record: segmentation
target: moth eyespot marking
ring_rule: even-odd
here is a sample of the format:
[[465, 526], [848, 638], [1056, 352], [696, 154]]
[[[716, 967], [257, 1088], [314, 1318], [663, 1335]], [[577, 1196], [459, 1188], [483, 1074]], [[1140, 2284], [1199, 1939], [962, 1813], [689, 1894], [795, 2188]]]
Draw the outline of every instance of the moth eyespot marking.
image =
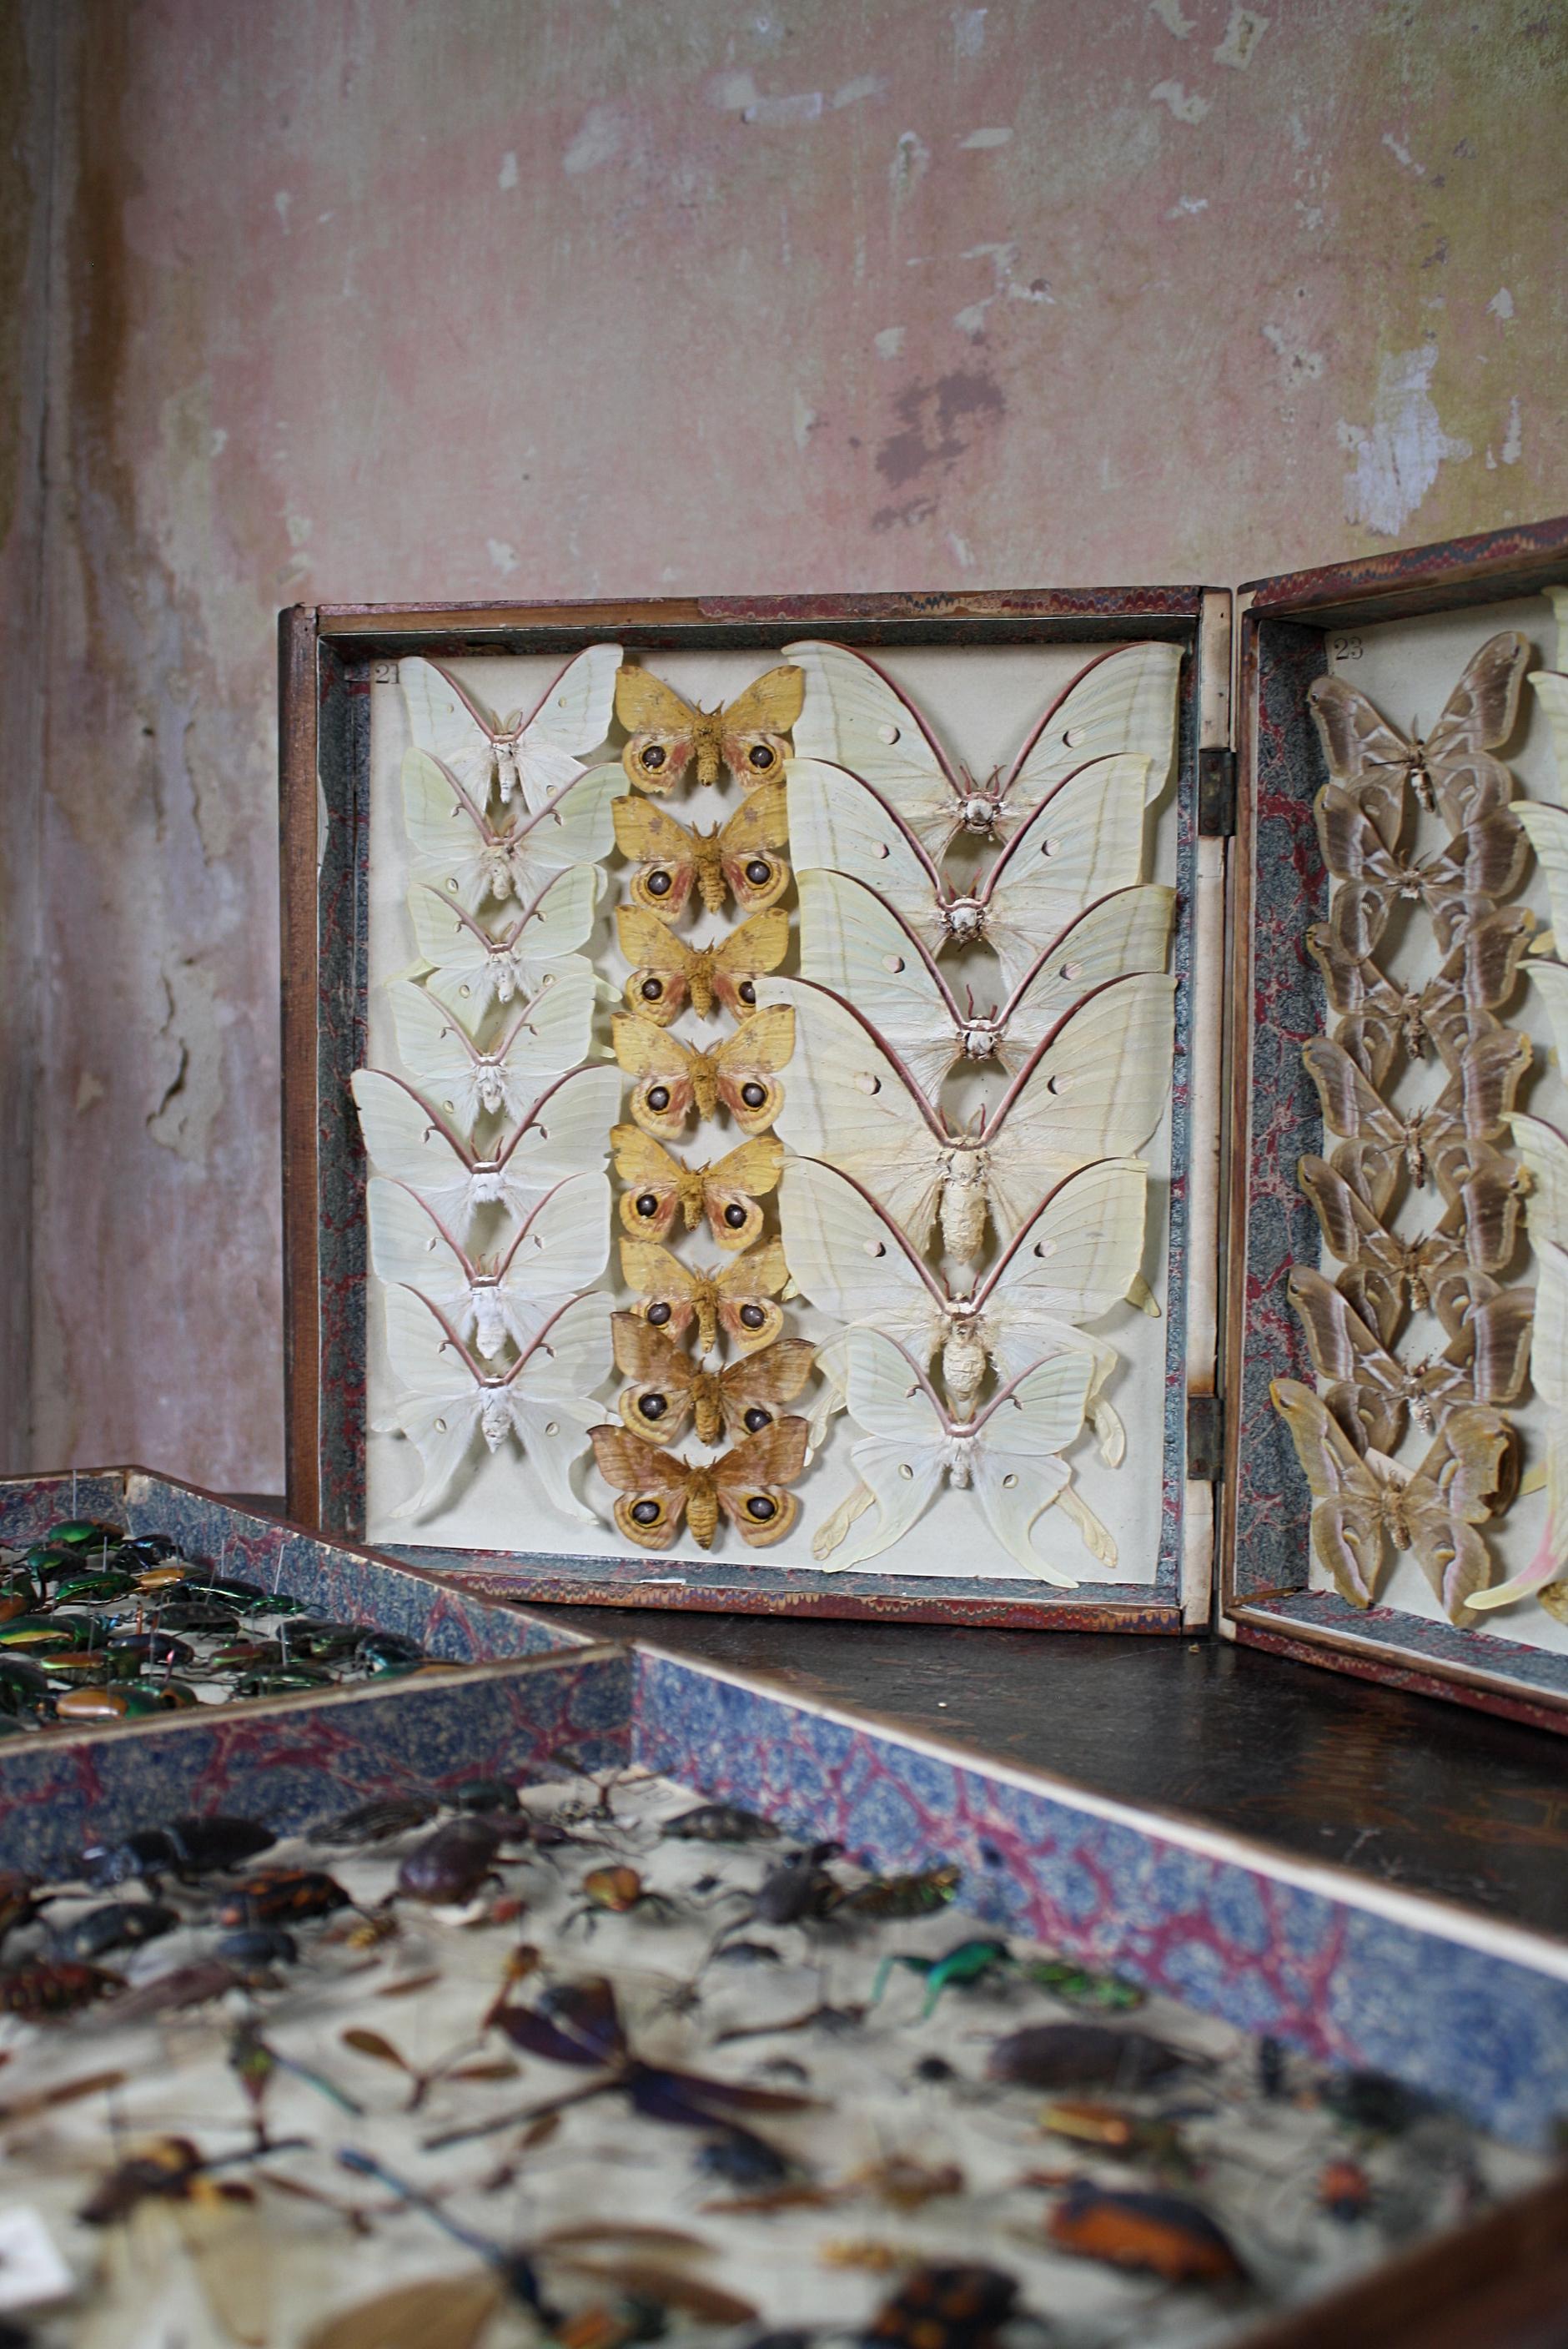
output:
[[1052, 840], [1047, 839], [1041, 843], [1040, 853], [1042, 858], [1048, 859], [1056, 854], [1057, 849], [1057, 843]]
[[456, 1104], [452, 1099], [447, 1097], [442, 1103], [444, 1111], [449, 1113], [455, 1113]]
[[741, 982], [737, 990], [739, 999], [749, 1005], [755, 1005], [757, 999], [755, 986], [749, 978]]
[[755, 769], [764, 772], [775, 763], [776, 754], [769, 744], [759, 743], [752, 746], [748, 755], [749, 764]]
[[739, 1319], [745, 1327], [756, 1330], [765, 1325], [766, 1315], [762, 1307], [748, 1302], [739, 1309]]
[[673, 885], [673, 876], [664, 868], [655, 868], [646, 875], [646, 887], [649, 894], [655, 896], [662, 896], [669, 893]]
[[748, 1433], [755, 1433], [772, 1424], [772, 1415], [764, 1406], [753, 1405], [743, 1413], [743, 1423]]
[[749, 1081], [741, 1087], [741, 1100], [748, 1108], [758, 1109], [765, 1104], [768, 1097], [766, 1086], [755, 1081]]
[[881, 724], [877, 729], [877, 738], [890, 747], [897, 743], [901, 738], [901, 729], [895, 724], [890, 721]]
[[544, 1432], [547, 1437], [553, 1437], [560, 1433], [560, 1423], [553, 1421], [550, 1421], [545, 1423]]
[[637, 1408], [640, 1414], [651, 1423], [655, 1423], [666, 1414], [668, 1407], [667, 1398], [660, 1392], [648, 1392], [638, 1399]]
[[1002, 1480], [1003, 1489], [1010, 1491], [1016, 1488], [1019, 1480], [1016, 1474], [1008, 1473]]
[[459, 993], [465, 998], [471, 998], [472, 990], [470, 984], [465, 983], [459, 987]]
[[658, 1114], [668, 1109], [671, 1096], [667, 1086], [655, 1085], [649, 1089], [646, 1098], [648, 1108]]
[[1082, 727], [1070, 727], [1065, 730], [1062, 738], [1065, 747], [1077, 748], [1087, 739], [1088, 730]]
[[759, 888], [766, 885], [772, 879], [773, 870], [771, 864], [766, 859], [754, 858], [748, 862], [745, 869], [745, 877], [752, 886]]
[[664, 994], [663, 982], [651, 978], [644, 981], [639, 990], [643, 999], [649, 1001], [658, 1001]]
[[895, 954], [889, 954], [882, 958], [884, 968], [891, 973], [896, 975], [902, 973], [905, 968], [904, 958]]
[[645, 1218], [652, 1218], [657, 1215], [660, 1204], [656, 1195], [651, 1193], [645, 1193], [638, 1195], [634, 1203], [634, 1208], [637, 1215]]
[[1054, 1074], [1047, 1080], [1047, 1090], [1055, 1096], [1064, 1095], [1068, 1089], [1067, 1078], [1059, 1074]]
[[656, 744], [645, 745], [639, 755], [639, 764], [645, 770], [651, 772], [659, 771], [666, 762], [666, 753], [664, 748]]
[[1060, 977], [1064, 981], [1069, 982], [1076, 981], [1082, 974], [1082, 964], [1068, 961], [1061, 967]]
[[645, 1526], [651, 1526], [658, 1523], [662, 1515], [661, 1505], [655, 1500], [643, 1500], [633, 1504], [629, 1513], [634, 1522]]
[[548, 988], [555, 983], [556, 973], [547, 971], [543, 976], [541, 984], [541, 989]]
[[749, 1497], [746, 1504], [748, 1515], [759, 1523], [770, 1522], [778, 1514], [778, 1506], [768, 1495], [758, 1494]]
[[873, 853], [879, 860], [885, 860], [891, 855], [891, 850], [887, 843], [878, 842], [873, 844]]
[[886, 1246], [879, 1240], [872, 1239], [863, 1243], [864, 1253], [874, 1260], [886, 1256]]
[[457, 878], [449, 878], [446, 884], [447, 890], [454, 894], [458, 893], [459, 885]]
[[914, 1473], [913, 1465], [908, 1463], [900, 1463], [898, 1472], [902, 1479], [908, 1481], [913, 1481]]
[[1057, 1251], [1057, 1243], [1049, 1239], [1043, 1239], [1036, 1243], [1033, 1252], [1037, 1258], [1046, 1259], [1055, 1255]]
[[857, 1088], [866, 1094], [873, 1096], [881, 1091], [880, 1080], [873, 1074], [867, 1072], [862, 1072], [856, 1075], [853, 1081]]
[[662, 1327], [670, 1321], [672, 1309], [667, 1302], [655, 1302], [648, 1306], [645, 1317], [650, 1326]]
[[747, 1209], [738, 1203], [732, 1203], [724, 1209], [724, 1221], [729, 1228], [738, 1230], [743, 1227], [747, 1220]]

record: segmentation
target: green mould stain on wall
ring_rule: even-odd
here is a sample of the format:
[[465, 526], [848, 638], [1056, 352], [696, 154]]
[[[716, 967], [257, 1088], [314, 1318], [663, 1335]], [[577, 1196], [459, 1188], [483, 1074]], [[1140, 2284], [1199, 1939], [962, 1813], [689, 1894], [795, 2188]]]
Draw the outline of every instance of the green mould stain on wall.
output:
[[1568, 506], [1562, 406], [1564, 12], [1501, 0], [1245, 7], [1217, 0], [910, 5], [910, 0], [471, 1], [258, 8], [236, 0], [25, 0], [26, 139], [54, 187], [48, 368], [32, 387], [0, 506], [46, 487], [40, 597], [26, 655], [44, 711], [38, 874], [47, 951], [36, 1165], [30, 1459], [139, 1455], [220, 1484], [274, 1485], [281, 1464], [272, 614], [290, 601], [1211, 579], [1218, 583], [1501, 523]]

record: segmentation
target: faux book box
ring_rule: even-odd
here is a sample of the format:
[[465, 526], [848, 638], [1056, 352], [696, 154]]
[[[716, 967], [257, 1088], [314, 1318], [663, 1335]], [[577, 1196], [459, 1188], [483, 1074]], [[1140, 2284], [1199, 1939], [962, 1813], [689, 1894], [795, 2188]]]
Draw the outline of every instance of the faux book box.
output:
[[1568, 1600], [1555, 1569], [1553, 1483], [1568, 1394], [1555, 1304], [1556, 1135], [1568, 1125], [1553, 1027], [1552, 810], [1562, 799], [1556, 590], [1568, 577], [1568, 523], [1556, 523], [1249, 586], [464, 607], [328, 605], [283, 616], [282, 692], [289, 1464], [294, 1514], [499, 1596], [1066, 1629], [1219, 1630], [1279, 1651], [1561, 1726], [1568, 1717]]

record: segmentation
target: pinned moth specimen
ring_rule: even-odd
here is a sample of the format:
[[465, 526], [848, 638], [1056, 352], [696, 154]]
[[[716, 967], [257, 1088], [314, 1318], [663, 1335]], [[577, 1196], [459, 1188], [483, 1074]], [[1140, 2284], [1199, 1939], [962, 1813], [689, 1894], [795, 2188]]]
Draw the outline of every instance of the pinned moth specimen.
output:
[[727, 893], [745, 914], [761, 913], [776, 905], [788, 889], [790, 865], [777, 853], [788, 839], [788, 812], [782, 781], [769, 783], [752, 794], [727, 821], [706, 833], [688, 829], [669, 814], [643, 800], [616, 802], [612, 824], [621, 855], [639, 866], [630, 884], [634, 905], [671, 924], [677, 923], [695, 892], [712, 915], [722, 911]]
[[1413, 1185], [1423, 1188], [1430, 1175], [1450, 1202], [1484, 1160], [1475, 1146], [1496, 1141], [1506, 1130], [1519, 1084], [1530, 1064], [1532, 1050], [1528, 1036], [1502, 1029], [1468, 1043], [1448, 1083], [1435, 1102], [1409, 1111], [1397, 1111], [1382, 1101], [1343, 1047], [1324, 1037], [1311, 1040], [1303, 1049], [1303, 1061], [1319, 1093], [1324, 1123], [1339, 1141], [1331, 1164], [1380, 1216], [1392, 1195], [1401, 1161]]
[[1060, 783], [1016, 833], [974, 888], [954, 888], [897, 812], [869, 783], [847, 778], [841, 771], [808, 760], [793, 761], [789, 774], [789, 839], [798, 872], [830, 869], [864, 881], [934, 957], [949, 946], [987, 945], [995, 955], [1008, 996], [1024, 984], [1039, 957], [1042, 940], [1054, 940], [1099, 899], [1141, 882], [1147, 802], [1153, 771], [1148, 758], [1122, 757], [1100, 761]]
[[789, 916], [778, 908], [752, 916], [721, 941], [697, 949], [676, 936], [664, 919], [634, 904], [615, 909], [621, 953], [634, 967], [624, 987], [627, 1009], [662, 1027], [671, 1024], [688, 1002], [698, 1017], [711, 1017], [716, 999], [737, 1021], [744, 1020], [757, 1005], [756, 978], [779, 968], [789, 948]]
[[540, 1093], [510, 1137], [480, 1154], [398, 1077], [366, 1070], [355, 1071], [351, 1081], [368, 1157], [383, 1173], [414, 1189], [460, 1246], [480, 1207], [500, 1206], [520, 1216], [529, 1202], [586, 1167], [603, 1164], [607, 1129], [618, 1114], [621, 1076], [614, 1067], [600, 1066], [573, 1071]]
[[756, 679], [728, 704], [707, 712], [688, 702], [670, 686], [636, 667], [622, 666], [614, 689], [615, 714], [631, 736], [622, 752], [622, 763], [632, 782], [645, 792], [661, 793], [679, 785], [695, 763], [698, 784], [712, 787], [726, 770], [744, 789], [753, 789], [777, 777], [789, 752], [787, 738], [799, 715], [806, 680], [799, 667], [783, 664]]
[[[1031, 1541], [1031, 1527], [1044, 1510], [1067, 1492], [1070, 1472], [1060, 1455], [1082, 1426], [1094, 1361], [1085, 1351], [1061, 1352], [1014, 1380], [973, 1420], [957, 1422], [944, 1410], [924, 1375], [905, 1351], [878, 1331], [856, 1327], [842, 1340], [848, 1411], [863, 1435], [851, 1446], [851, 1458], [861, 1483], [855, 1495], [820, 1529], [812, 1547], [820, 1563], [849, 1539], [844, 1555], [833, 1557], [834, 1570], [855, 1566], [882, 1553], [913, 1526], [947, 1482], [956, 1490], [973, 1490], [993, 1537], [1026, 1572], [1062, 1588], [1077, 1588], [1078, 1578], [1043, 1557]], [[1069, 1512], [1103, 1564], [1114, 1564], [1115, 1543], [1080, 1501]]]
[[600, 1474], [620, 1495], [614, 1506], [614, 1524], [624, 1536], [645, 1548], [667, 1548], [685, 1517], [691, 1537], [705, 1550], [712, 1545], [721, 1510], [749, 1547], [769, 1547], [789, 1533], [799, 1513], [799, 1500], [785, 1489], [803, 1473], [808, 1454], [808, 1426], [802, 1418], [786, 1417], [732, 1447], [709, 1464], [689, 1464], [618, 1426], [598, 1425], [590, 1432]]
[[1523, 1385], [1528, 1368], [1533, 1298], [1526, 1289], [1502, 1290], [1473, 1303], [1449, 1345], [1440, 1355], [1405, 1365], [1389, 1353], [1340, 1290], [1312, 1268], [1297, 1265], [1289, 1273], [1288, 1296], [1303, 1324], [1315, 1371], [1332, 1383], [1323, 1401], [1358, 1452], [1394, 1452], [1411, 1420], [1429, 1437], [1458, 1405], [1511, 1403]]
[[[1484, 1609], [1506, 1606], [1533, 1595], [1560, 1620], [1568, 1620], [1568, 1584], [1563, 1578], [1568, 1568], [1568, 1250], [1543, 1227], [1532, 1231], [1538, 1270], [1531, 1373], [1535, 1391], [1549, 1414], [1544, 1438], [1547, 1517], [1535, 1554], [1520, 1572], [1502, 1584], [1472, 1595], [1471, 1604]], [[1521, 1119], [1519, 1128], [1535, 1123]]]
[[572, 957], [546, 971], [539, 993], [517, 1009], [492, 1044], [481, 1050], [458, 1018], [431, 991], [407, 981], [397, 981], [388, 990], [401, 1059], [444, 1112], [469, 1132], [482, 1115], [519, 1118], [546, 1082], [583, 1061], [588, 1050], [597, 984], [592, 965], [584, 957]]
[[617, 1174], [628, 1187], [620, 1197], [620, 1219], [632, 1237], [664, 1241], [679, 1214], [685, 1230], [695, 1229], [705, 1214], [717, 1244], [733, 1253], [748, 1247], [760, 1235], [764, 1217], [758, 1200], [776, 1188], [783, 1163], [783, 1146], [774, 1135], [765, 1135], [745, 1142], [719, 1161], [689, 1168], [634, 1125], [617, 1125], [609, 1135]]
[[[1547, 882], [1552, 921], [1552, 932], [1535, 947], [1538, 954], [1549, 948], [1558, 959], [1530, 964], [1531, 978], [1545, 999], [1560, 1061], [1568, 1065], [1568, 808], [1523, 802], [1515, 811], [1528, 835]], [[1568, 706], [1563, 707], [1554, 728], [1561, 772], [1568, 788], [1568, 766], [1562, 763], [1568, 751]], [[1568, 680], [1544, 675], [1535, 680], [1538, 696], [1546, 684], [1562, 689]]]
[[727, 1038], [707, 1050], [693, 1047], [649, 1021], [616, 1013], [611, 1026], [615, 1055], [621, 1068], [634, 1080], [630, 1103], [632, 1118], [645, 1132], [664, 1140], [679, 1135], [694, 1111], [700, 1121], [713, 1119], [721, 1102], [747, 1134], [762, 1134], [774, 1124], [785, 1097], [775, 1073], [789, 1061], [795, 1044], [795, 1018], [789, 1007], [774, 1006], [752, 1014]]
[[1335, 1286], [1387, 1346], [1397, 1337], [1408, 1310], [1434, 1310], [1450, 1337], [1459, 1337], [1472, 1306], [1493, 1292], [1494, 1279], [1514, 1257], [1522, 1202], [1511, 1168], [1480, 1144], [1480, 1162], [1467, 1170], [1449, 1158], [1450, 1179], [1462, 1173], [1453, 1202], [1434, 1229], [1411, 1239], [1390, 1230], [1346, 1179], [1318, 1156], [1305, 1155], [1298, 1162], [1298, 1184], [1315, 1209], [1326, 1248], [1344, 1264]]
[[773, 980], [769, 986], [794, 1006], [799, 1051], [778, 1123], [779, 1136], [799, 1154], [837, 1165], [883, 1207], [920, 1252], [925, 1250], [939, 1217], [945, 1249], [965, 1263], [979, 1252], [988, 1214], [999, 1237], [1006, 1241], [1035, 1213], [1044, 1186], [1091, 1162], [1136, 1151], [1159, 1123], [1171, 1078], [1173, 979], [1147, 973], [1107, 986], [1062, 1022], [973, 1130], [956, 1134], [934, 1109], [896, 1057], [855, 1010], [808, 981]]
[[583, 946], [589, 937], [604, 877], [602, 868], [582, 864], [557, 874], [513, 919], [490, 931], [453, 897], [421, 882], [409, 892], [408, 908], [419, 952], [438, 981], [439, 991], [463, 1006], [467, 1024], [473, 1029], [492, 1006], [536, 992], [548, 968]]
[[1508, 895], [1522, 879], [1529, 855], [1529, 842], [1517, 818], [1505, 808], [1470, 823], [1438, 851], [1418, 860], [1386, 844], [1372, 820], [1348, 794], [1331, 783], [1318, 792], [1315, 812], [1321, 850], [1328, 870], [1341, 885], [1333, 893], [1327, 925], [1336, 939], [1352, 957], [1364, 957], [1374, 952], [1394, 905], [1401, 901], [1423, 901], [1438, 929], [1439, 943], [1446, 953], [1462, 936], [1465, 925], [1491, 914], [1494, 898]]
[[1451, 1071], [1469, 1042], [1497, 1029], [1493, 1014], [1514, 990], [1520, 963], [1535, 930], [1535, 917], [1523, 906], [1499, 908], [1465, 926], [1436, 977], [1418, 988], [1402, 986], [1386, 977], [1372, 962], [1351, 956], [1327, 924], [1315, 924], [1306, 930], [1306, 948], [1322, 975], [1330, 1009], [1339, 1019], [1334, 1038], [1347, 1050], [1375, 1088], [1384, 1083], [1398, 1050], [1421, 1060], [1429, 1040]]
[[1276, 1380], [1270, 1389], [1274, 1406], [1284, 1419], [1312, 1492], [1311, 1537], [1314, 1554], [1346, 1602], [1366, 1609], [1375, 1599], [1387, 1542], [1413, 1552], [1450, 1621], [1463, 1623], [1470, 1599], [1491, 1580], [1491, 1561], [1477, 1527], [1511, 1501], [1518, 1479], [1517, 1441], [1501, 1413], [1481, 1406], [1452, 1412], [1419, 1467], [1413, 1470], [1373, 1448], [1359, 1455], [1323, 1400], [1298, 1381]]
[[815, 1350], [809, 1340], [780, 1339], [716, 1372], [703, 1370], [666, 1335], [633, 1313], [618, 1313], [612, 1318], [612, 1332], [616, 1368], [629, 1381], [617, 1404], [626, 1425], [648, 1442], [661, 1445], [678, 1437], [694, 1415], [698, 1441], [712, 1446], [724, 1435], [736, 1438], [758, 1433], [784, 1417], [784, 1406], [796, 1400], [810, 1373]]
[[786, 648], [806, 675], [806, 707], [793, 731], [797, 756], [848, 770], [876, 791], [930, 855], [938, 858], [955, 835], [1004, 841], [1067, 776], [1091, 761], [1127, 752], [1150, 762], [1153, 791], [1162, 788], [1173, 750], [1181, 651], [1170, 644], [1143, 643], [1100, 656], [1085, 668], [1038, 719], [1007, 771], [982, 783], [948, 758], [922, 718], [881, 668], [861, 655], [830, 643], [802, 643]]
[[391, 1514], [406, 1517], [426, 1513], [444, 1496], [478, 1432], [492, 1454], [512, 1434], [520, 1440], [552, 1506], [580, 1522], [593, 1520], [571, 1486], [570, 1468], [586, 1448], [587, 1430], [601, 1408], [587, 1399], [610, 1371], [609, 1297], [602, 1292], [576, 1299], [544, 1321], [512, 1365], [495, 1371], [475, 1360], [440, 1311], [404, 1287], [385, 1293], [387, 1346], [393, 1371], [404, 1391], [381, 1424], [406, 1435], [418, 1450], [426, 1474], [418, 1491]]
[[1531, 647], [1523, 636], [1509, 630], [1493, 636], [1474, 654], [1429, 737], [1401, 735], [1358, 690], [1338, 677], [1319, 678], [1309, 689], [1308, 698], [1331, 773], [1347, 799], [1364, 812], [1386, 848], [1395, 847], [1403, 825], [1406, 785], [1411, 783], [1423, 808], [1439, 812], [1453, 832], [1480, 821], [1512, 800], [1513, 780], [1506, 766], [1490, 754], [1508, 740], [1516, 723], [1521, 684]]
[[799, 874], [800, 972], [851, 1006], [892, 1050], [927, 1098], [933, 1100], [954, 1062], [995, 1063], [1016, 1074], [1068, 1011], [1103, 984], [1136, 972], [1159, 972], [1165, 968], [1175, 907], [1175, 891], [1158, 884], [1119, 890], [1092, 907], [1041, 954], [1005, 1002], [977, 1006], [971, 988], [964, 1008], [920, 940], [873, 890], [841, 874], [811, 869]]
[[578, 754], [603, 744], [608, 730], [621, 654], [616, 645], [590, 646], [563, 669], [531, 711], [498, 714], [468, 685], [441, 665], [421, 658], [403, 659], [398, 669], [417, 746], [443, 761], [482, 806], [495, 788], [504, 804], [518, 791], [529, 810], [539, 811], [583, 771]]
[[[965, 1291], [954, 1293], [869, 1194], [849, 1176], [814, 1160], [789, 1158], [779, 1195], [784, 1243], [792, 1275], [801, 1293], [837, 1321], [877, 1327], [923, 1365], [940, 1351], [944, 1385], [957, 1418], [972, 1414], [989, 1365], [1006, 1383], [1054, 1350], [1082, 1350], [1092, 1361], [1089, 1405], [1117, 1361], [1113, 1348], [1084, 1336], [1078, 1324], [1101, 1317], [1126, 1296], [1139, 1273], [1146, 1233], [1147, 1170], [1136, 1160], [1106, 1161], [1090, 1165], [1060, 1184], [1016, 1234], [998, 1261]], [[1105, 1405], [1096, 1425], [1119, 1459], [1123, 1442], [1119, 1421]]]
[[440, 1311], [460, 1341], [472, 1339], [479, 1355], [493, 1361], [508, 1340], [523, 1347], [554, 1309], [594, 1283], [609, 1260], [611, 1189], [605, 1174], [579, 1174], [554, 1186], [491, 1256], [470, 1257], [428, 1206], [405, 1185], [376, 1176], [366, 1187], [372, 1265], [386, 1284], [410, 1288]]
[[552, 876], [574, 865], [599, 863], [614, 838], [613, 806], [626, 792], [626, 780], [618, 764], [595, 768], [566, 786], [540, 810], [497, 826], [443, 762], [417, 749], [406, 754], [402, 772], [406, 825], [421, 876], [474, 913], [490, 897], [531, 905]]
[[678, 1340], [696, 1320], [699, 1355], [714, 1350], [721, 1327], [740, 1353], [752, 1353], [771, 1343], [782, 1333], [783, 1311], [771, 1301], [784, 1288], [789, 1275], [782, 1247], [776, 1239], [743, 1253], [729, 1263], [705, 1269], [684, 1265], [665, 1248], [652, 1242], [625, 1239], [620, 1244], [624, 1282], [637, 1297], [634, 1311], [655, 1328]]

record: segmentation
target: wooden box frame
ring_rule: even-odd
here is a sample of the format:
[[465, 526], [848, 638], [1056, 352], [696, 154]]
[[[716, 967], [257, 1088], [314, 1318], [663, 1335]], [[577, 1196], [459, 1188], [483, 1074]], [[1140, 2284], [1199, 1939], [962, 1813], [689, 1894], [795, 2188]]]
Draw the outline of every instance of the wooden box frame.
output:
[[285, 1299], [288, 1486], [290, 1513], [349, 1537], [364, 1525], [363, 1156], [346, 1076], [362, 1060], [366, 983], [365, 857], [368, 680], [376, 664], [415, 654], [455, 657], [480, 652], [572, 654], [610, 636], [632, 650], [770, 650], [809, 632], [862, 647], [1100, 643], [1131, 636], [1178, 640], [1186, 647], [1178, 767], [1182, 875], [1192, 913], [1178, 941], [1178, 1032], [1190, 1058], [1179, 1093], [1171, 1246], [1191, 1269], [1184, 1324], [1169, 1354], [1161, 1568], [1154, 1586], [1089, 1585], [1072, 1601], [1009, 1583], [899, 1586], [891, 1577], [718, 1564], [674, 1584], [655, 1560], [585, 1561], [565, 1573], [548, 1557], [419, 1548], [420, 1558], [524, 1599], [1022, 1626], [1177, 1632], [1209, 1621], [1214, 1537], [1213, 1495], [1205, 1462], [1188, 1460], [1187, 1394], [1212, 1399], [1217, 1332], [1218, 1186], [1223, 848], [1205, 813], [1209, 756], [1229, 746], [1232, 599], [1228, 592], [1181, 586], [1112, 590], [606, 602], [294, 607], [280, 616]]
[[1288, 994], [1305, 1004], [1309, 983], [1299, 955], [1293, 973], [1284, 941], [1299, 936], [1326, 886], [1311, 818], [1312, 797], [1328, 776], [1304, 698], [1310, 679], [1326, 669], [1328, 633], [1522, 598], [1568, 582], [1568, 516], [1466, 539], [1248, 584], [1238, 592], [1237, 723], [1240, 783], [1228, 919], [1230, 989], [1225, 1050], [1230, 1085], [1226, 1174], [1225, 1310], [1221, 1382], [1226, 1400], [1218, 1596], [1219, 1628], [1243, 1643], [1568, 1733], [1568, 1658], [1376, 1607], [1362, 1613], [1331, 1592], [1306, 1589], [1307, 1486], [1267, 1392], [1272, 1377], [1313, 1378], [1307, 1353], [1284, 1315], [1272, 1333], [1257, 1307], [1290, 1260], [1315, 1261], [1320, 1235], [1304, 1195], [1273, 1232], [1260, 1201], [1263, 1128], [1282, 1164], [1319, 1147], [1323, 1130], [1315, 1093], [1293, 1049], [1278, 1051], [1253, 1013], [1263, 986], [1276, 1011]]

